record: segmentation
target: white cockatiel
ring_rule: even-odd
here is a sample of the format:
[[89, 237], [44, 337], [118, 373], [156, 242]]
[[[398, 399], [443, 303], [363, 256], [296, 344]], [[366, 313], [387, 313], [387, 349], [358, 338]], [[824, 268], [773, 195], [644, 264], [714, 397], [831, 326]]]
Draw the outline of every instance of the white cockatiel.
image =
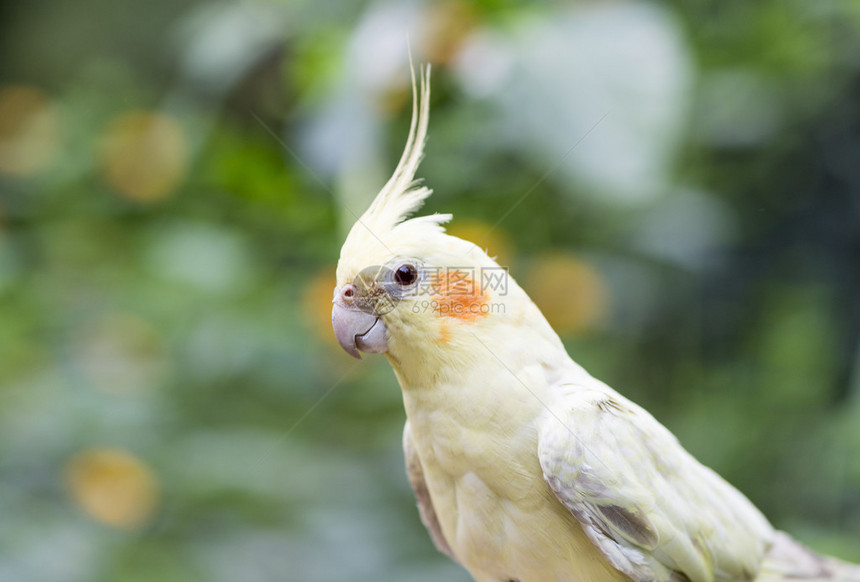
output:
[[445, 233], [442, 225], [450, 214], [408, 218], [431, 192], [414, 181], [428, 127], [429, 70], [421, 74], [420, 91], [414, 88], [413, 119], [405, 151], [392, 177], [350, 231], [340, 255], [332, 316], [336, 339], [349, 354], [383, 353], [392, 365], [402, 390], [407, 417], [403, 440], [408, 476], [417, 496], [421, 517], [437, 546], [482, 582], [547, 582], [771, 580], [860, 580], [860, 568], [816, 555], [774, 529], [748, 499], [683, 449], [674, 436], [647, 412], [589, 374], [568, 356], [562, 342], [524, 291], [478, 246]]

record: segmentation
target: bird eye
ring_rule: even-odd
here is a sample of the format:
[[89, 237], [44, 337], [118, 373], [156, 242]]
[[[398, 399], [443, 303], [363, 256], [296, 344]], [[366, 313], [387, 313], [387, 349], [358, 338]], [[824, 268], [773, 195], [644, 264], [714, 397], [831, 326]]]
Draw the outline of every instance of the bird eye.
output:
[[413, 284], [417, 280], [418, 274], [417, 268], [413, 265], [406, 262], [397, 268], [394, 274], [394, 281], [401, 286], [406, 287]]

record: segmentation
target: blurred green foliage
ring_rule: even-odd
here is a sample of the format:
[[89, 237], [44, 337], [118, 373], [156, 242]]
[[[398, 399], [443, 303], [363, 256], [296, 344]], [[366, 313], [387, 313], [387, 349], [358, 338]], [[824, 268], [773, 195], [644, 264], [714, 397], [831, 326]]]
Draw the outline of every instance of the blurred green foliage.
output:
[[854, 0], [726, 2], [419, 3], [251, 2], [58, 2], [0, 3], [0, 580], [75, 581], [467, 580], [465, 574], [434, 551], [419, 522], [399, 458], [403, 412], [395, 379], [381, 357], [353, 363], [332, 340], [328, 319], [335, 264], [343, 235], [395, 165], [408, 125], [407, 32], [418, 59], [434, 62], [432, 133], [421, 175], [437, 192], [427, 210], [455, 213], [452, 232], [479, 238], [536, 295], [580, 364], [656, 414], [694, 454], [743, 490], [775, 523], [821, 551], [860, 561], [860, 57], [860, 9]]

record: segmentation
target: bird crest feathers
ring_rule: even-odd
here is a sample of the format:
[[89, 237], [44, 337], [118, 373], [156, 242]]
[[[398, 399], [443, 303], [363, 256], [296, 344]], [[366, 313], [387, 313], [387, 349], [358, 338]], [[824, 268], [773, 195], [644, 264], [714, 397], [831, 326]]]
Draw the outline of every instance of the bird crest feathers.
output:
[[438, 232], [442, 231], [441, 224], [451, 219], [451, 214], [436, 214], [406, 220], [407, 218], [421, 206], [432, 190], [416, 181], [415, 175], [423, 156], [428, 131], [430, 87], [430, 66], [421, 67], [419, 74], [420, 82], [416, 80], [416, 73], [410, 62], [413, 98], [412, 118], [407, 141], [399, 162], [391, 177], [382, 188], [367, 210], [357, 220], [348, 237], [344, 248], [351, 247], [356, 243], [360, 246], [374, 239], [384, 245], [405, 228], [423, 226]]

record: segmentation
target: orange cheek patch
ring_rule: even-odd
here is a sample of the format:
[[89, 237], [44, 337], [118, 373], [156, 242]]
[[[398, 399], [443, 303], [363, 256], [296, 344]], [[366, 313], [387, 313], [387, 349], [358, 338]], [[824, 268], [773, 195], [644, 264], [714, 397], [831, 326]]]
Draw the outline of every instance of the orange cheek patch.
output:
[[488, 314], [490, 312], [487, 294], [481, 290], [474, 280], [470, 273], [465, 271], [453, 270], [441, 270], [430, 278], [431, 290], [431, 305], [434, 311], [439, 315], [453, 318], [460, 321], [473, 321]]

